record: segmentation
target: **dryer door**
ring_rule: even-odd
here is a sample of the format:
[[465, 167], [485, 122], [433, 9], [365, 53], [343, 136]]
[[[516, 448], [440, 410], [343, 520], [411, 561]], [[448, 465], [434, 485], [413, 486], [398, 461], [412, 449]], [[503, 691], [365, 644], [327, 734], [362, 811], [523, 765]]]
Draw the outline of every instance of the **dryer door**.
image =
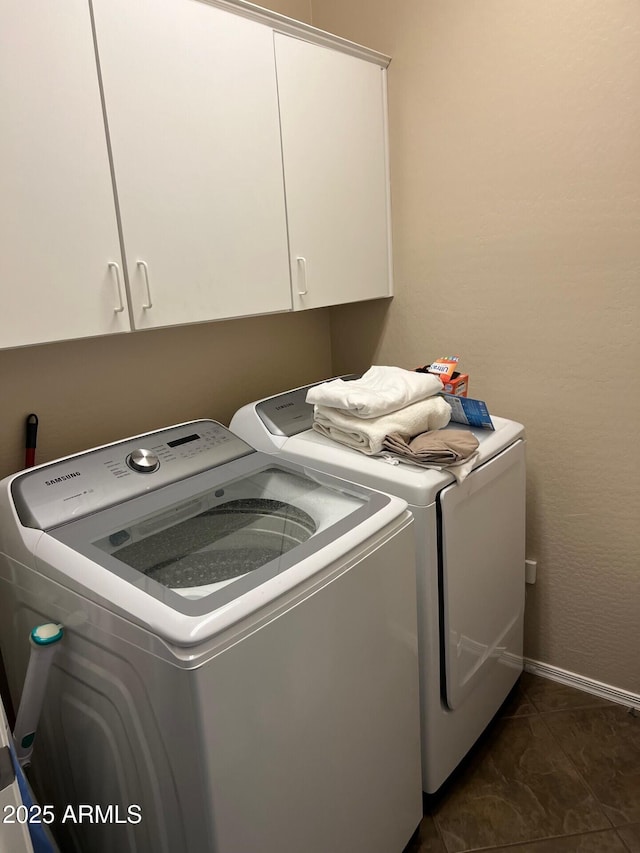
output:
[[522, 669], [525, 548], [525, 444], [520, 440], [473, 472], [460, 484], [454, 484], [443, 489], [438, 498], [442, 614], [441, 635], [444, 651], [444, 697], [450, 709], [458, 708], [481, 680], [488, 678], [495, 680], [497, 690], [502, 683], [504, 696]]

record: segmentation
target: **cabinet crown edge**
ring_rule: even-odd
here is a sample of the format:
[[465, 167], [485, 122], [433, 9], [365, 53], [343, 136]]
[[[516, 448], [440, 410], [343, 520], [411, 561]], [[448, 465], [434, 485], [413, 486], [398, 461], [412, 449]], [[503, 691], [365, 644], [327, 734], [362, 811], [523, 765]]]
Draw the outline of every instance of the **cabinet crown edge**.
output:
[[309, 24], [295, 20], [277, 12], [266, 9], [247, 0], [194, 0], [194, 2], [202, 2], [207, 4], [270, 26], [277, 32], [300, 38], [306, 41], [331, 48], [376, 64], [383, 68], [387, 68], [391, 60], [389, 56], [336, 35], [324, 31]]

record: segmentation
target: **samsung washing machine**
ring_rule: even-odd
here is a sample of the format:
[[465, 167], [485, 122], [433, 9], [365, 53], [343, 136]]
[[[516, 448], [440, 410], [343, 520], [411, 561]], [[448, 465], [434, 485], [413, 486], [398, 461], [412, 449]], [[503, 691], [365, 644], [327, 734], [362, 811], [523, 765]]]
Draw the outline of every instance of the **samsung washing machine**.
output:
[[29, 632], [35, 624], [52, 621], [65, 627], [51, 667], [42, 719], [33, 748], [33, 775], [40, 801], [55, 809], [54, 830], [64, 849], [96, 853], [163, 851], [167, 853], [338, 853], [400, 853], [421, 819], [418, 663], [413, 523], [405, 502], [258, 452], [215, 421], [199, 420], [122, 441], [25, 471], [3, 481], [0, 488], [0, 638], [13, 700], [17, 707], [29, 653]]
[[[247, 405], [234, 414], [230, 429], [259, 449], [293, 461], [406, 499], [415, 521], [419, 631], [423, 790], [430, 794], [438, 790], [484, 730], [518, 679], [523, 667], [523, 626], [525, 587], [525, 442], [523, 425], [498, 417], [492, 418], [496, 430], [472, 429], [480, 444], [473, 470], [461, 484], [448, 471], [421, 468], [382, 456], [367, 456], [312, 431], [313, 407], [305, 402], [310, 385]], [[446, 429], [463, 428], [451, 423]]]

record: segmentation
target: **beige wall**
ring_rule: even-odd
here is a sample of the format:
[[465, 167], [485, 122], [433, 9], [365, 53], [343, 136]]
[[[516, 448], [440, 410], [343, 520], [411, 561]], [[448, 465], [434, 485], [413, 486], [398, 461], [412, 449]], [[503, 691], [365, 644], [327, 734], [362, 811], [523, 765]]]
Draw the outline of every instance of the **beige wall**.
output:
[[334, 371], [356, 370], [374, 362], [413, 367], [441, 354], [458, 353], [471, 376], [471, 394], [487, 400], [492, 411], [524, 422], [528, 435], [528, 555], [538, 560], [538, 583], [527, 591], [526, 654], [533, 658], [640, 694], [640, 469], [634, 442], [640, 415], [640, 5], [634, 0], [565, 0], [561, 3], [532, 0], [403, 0], [313, 0], [313, 24], [392, 55], [389, 77], [391, 167], [396, 295], [390, 306], [374, 303], [331, 309]]
[[195, 418], [211, 417], [227, 424], [238, 406], [268, 394], [326, 377], [330, 372], [330, 336], [327, 310], [295, 313], [93, 338], [0, 352], [2, 415], [0, 422], [0, 475], [4, 476], [24, 466], [24, 418], [31, 410], [40, 418], [37, 454], [38, 463], [113, 440]]
[[[24, 417], [33, 410], [40, 418], [37, 459], [38, 463], [119, 438], [196, 417], [212, 417], [227, 423], [238, 406], [261, 396], [328, 376], [330, 372], [330, 335], [328, 310], [230, 321], [37, 346], [8, 351], [0, 349], [0, 478], [24, 465]], [[285, 15], [310, 22], [310, 0], [273, 0], [265, 5]]]

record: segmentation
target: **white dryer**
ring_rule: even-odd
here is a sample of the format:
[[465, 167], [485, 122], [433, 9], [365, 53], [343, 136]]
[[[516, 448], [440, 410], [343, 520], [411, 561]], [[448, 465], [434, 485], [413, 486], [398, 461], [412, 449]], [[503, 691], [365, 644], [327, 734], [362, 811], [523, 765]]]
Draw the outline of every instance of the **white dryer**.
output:
[[[494, 416], [495, 431], [473, 430], [480, 443], [474, 469], [460, 485], [447, 470], [424, 469], [365, 455], [322, 436], [311, 429], [314, 408], [304, 401], [309, 385], [247, 405], [234, 414], [230, 429], [259, 449], [405, 499], [415, 519], [419, 628], [423, 790], [433, 794], [446, 780], [492, 719], [523, 670], [523, 626], [525, 583], [525, 442], [523, 425]], [[461, 428], [452, 423], [447, 429]]]
[[13, 700], [17, 707], [28, 658], [30, 628], [46, 620], [62, 624], [65, 630], [50, 673], [45, 706], [34, 747], [33, 770], [41, 802], [54, 806], [56, 822], [51, 826], [66, 851], [177, 853], [268, 853], [401, 852], [421, 819], [417, 628], [412, 520], [405, 502], [257, 452], [215, 421], [200, 420], [118, 442], [19, 473], [0, 484], [0, 638]]

